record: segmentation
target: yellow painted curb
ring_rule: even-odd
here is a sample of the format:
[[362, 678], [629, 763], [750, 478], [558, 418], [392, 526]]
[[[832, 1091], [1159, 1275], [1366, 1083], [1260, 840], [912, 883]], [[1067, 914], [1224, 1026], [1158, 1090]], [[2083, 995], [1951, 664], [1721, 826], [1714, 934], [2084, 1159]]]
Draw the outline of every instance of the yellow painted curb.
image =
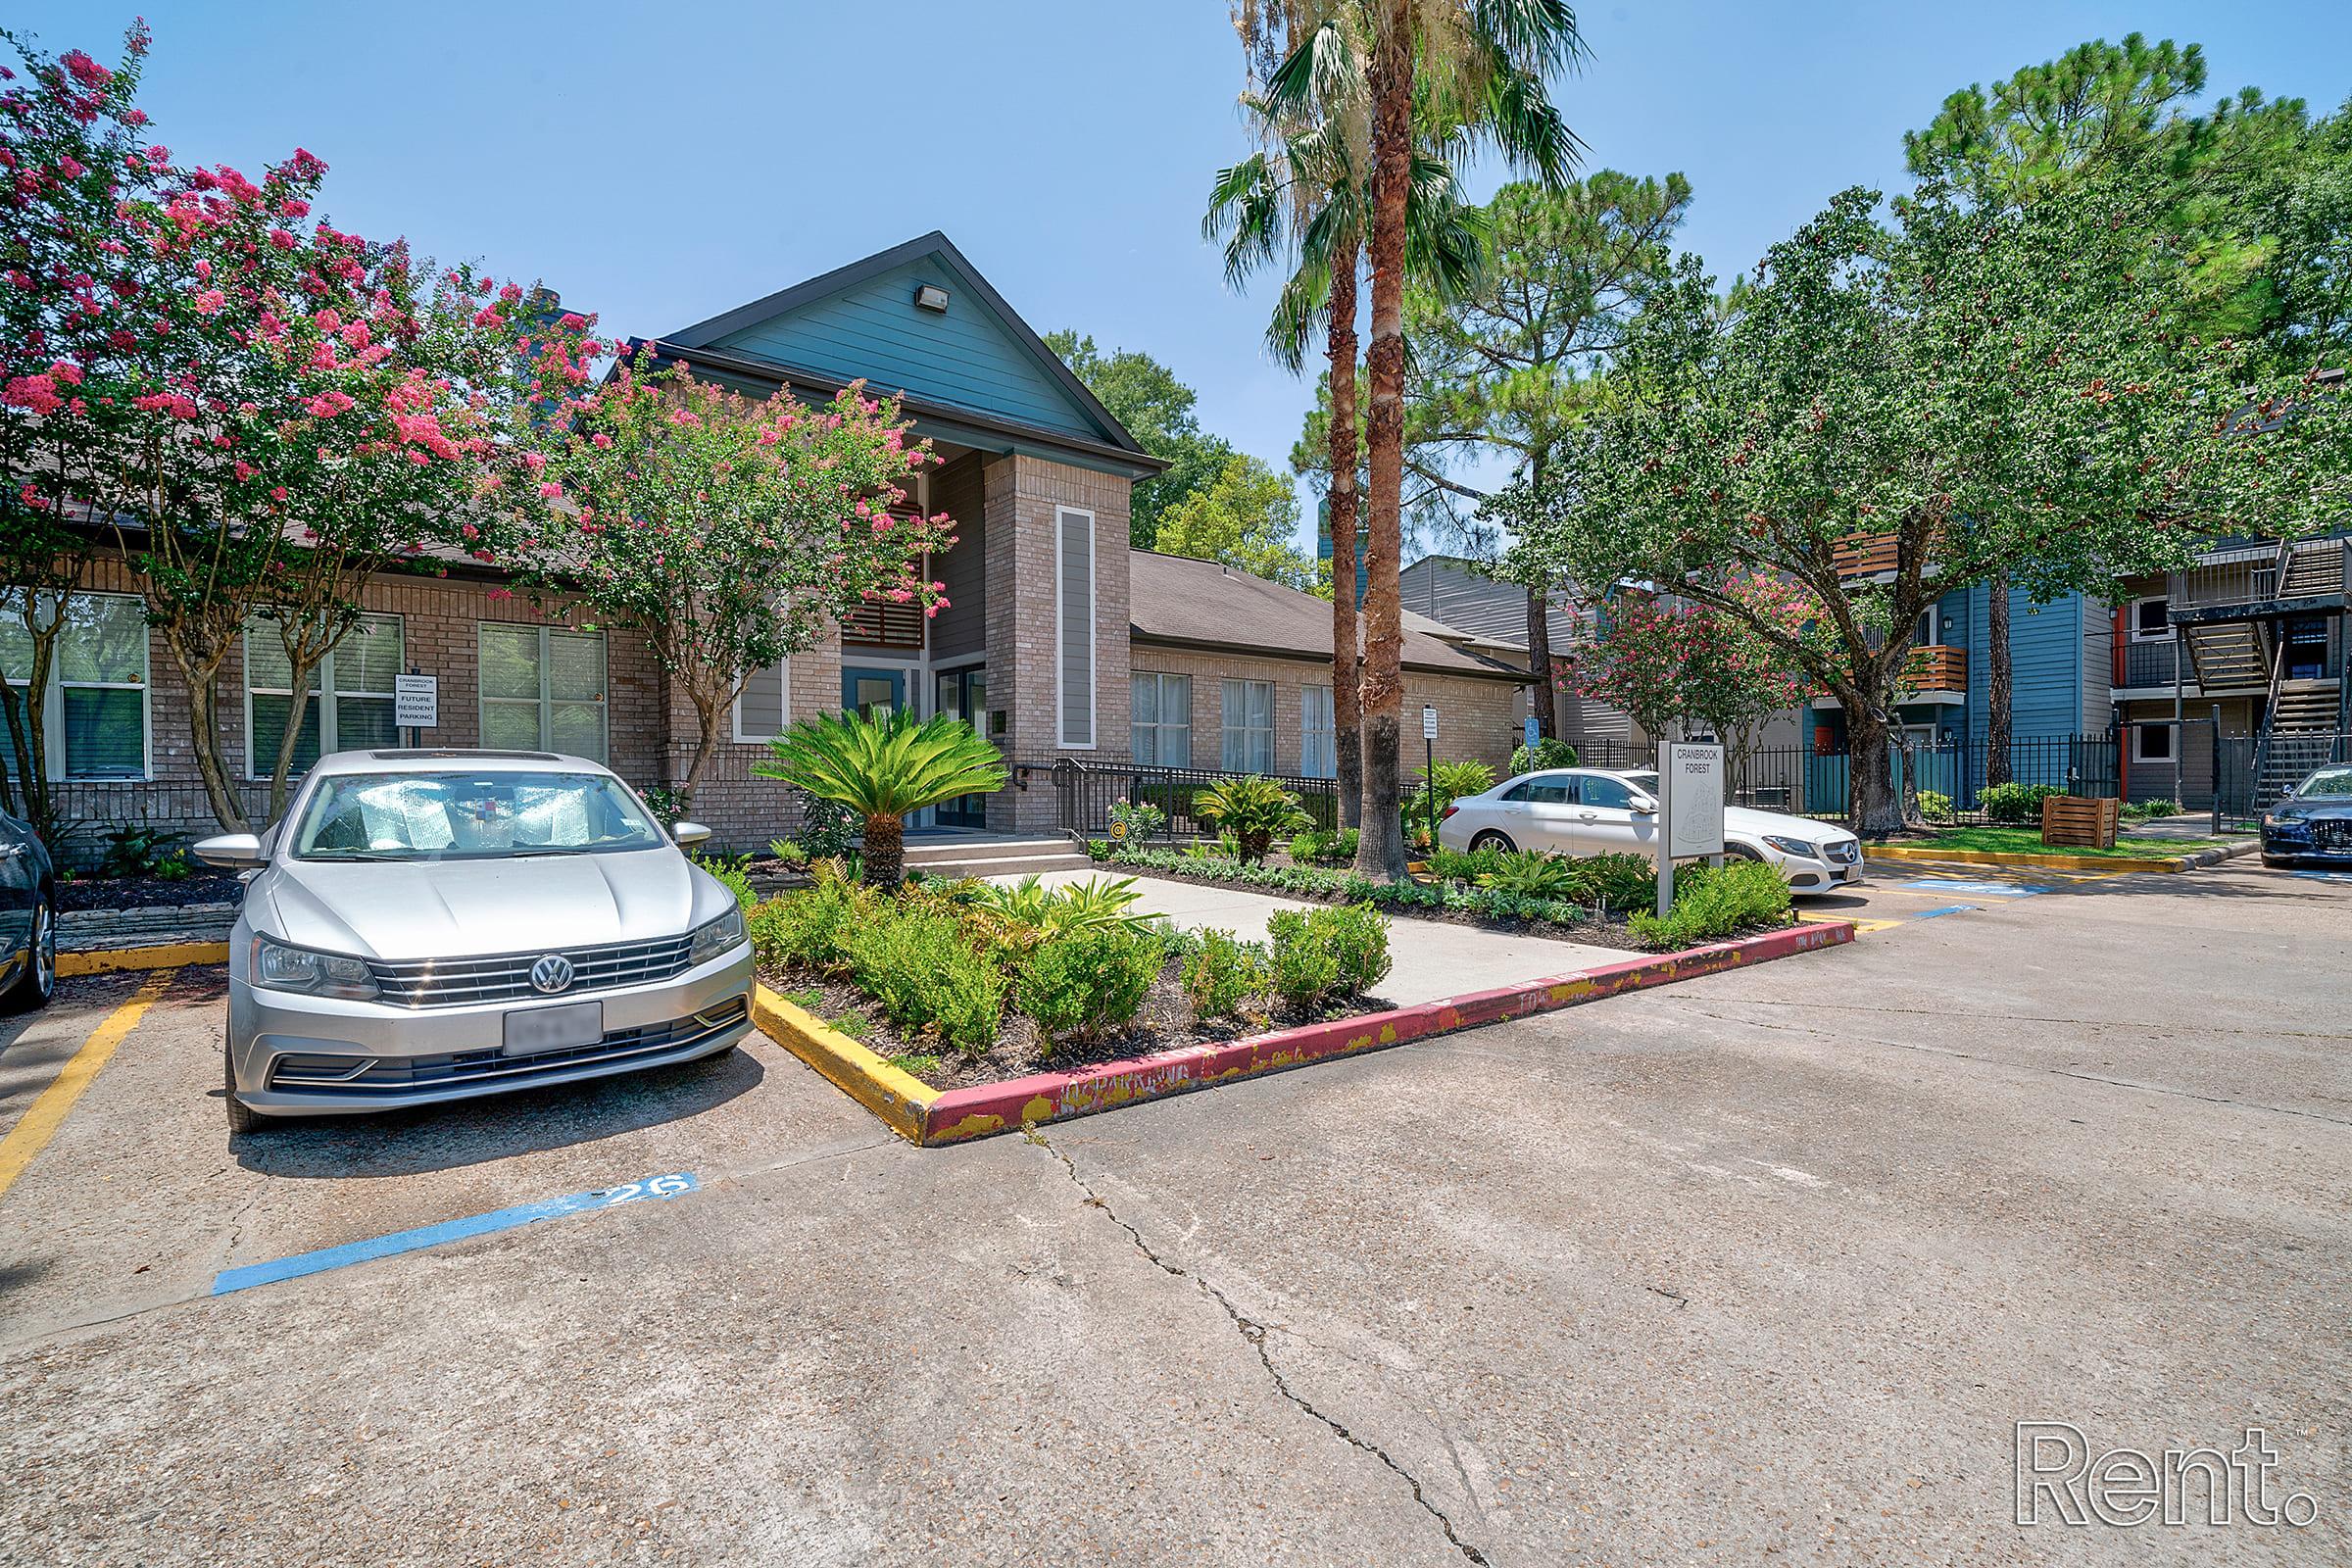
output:
[[5, 1195], [36, 1155], [47, 1146], [77, 1100], [172, 980], [170, 972], [152, 975], [132, 997], [114, 1009], [96, 1028], [0, 1144], [0, 1195]]
[[2127, 858], [1984, 851], [1865, 844], [1865, 858], [1957, 863], [2007, 865], [2069, 870], [2107, 870], [2120, 873], [2136, 872], [2179, 873], [2192, 868], [2192, 858]]
[[230, 954], [226, 942], [170, 944], [125, 949], [62, 952], [57, 955], [57, 972], [62, 978], [122, 971], [167, 968], [226, 962]]
[[939, 1093], [848, 1037], [834, 1030], [762, 984], [758, 984], [753, 999], [753, 1020], [763, 1033], [808, 1063], [911, 1142], [921, 1143], [926, 1113]]

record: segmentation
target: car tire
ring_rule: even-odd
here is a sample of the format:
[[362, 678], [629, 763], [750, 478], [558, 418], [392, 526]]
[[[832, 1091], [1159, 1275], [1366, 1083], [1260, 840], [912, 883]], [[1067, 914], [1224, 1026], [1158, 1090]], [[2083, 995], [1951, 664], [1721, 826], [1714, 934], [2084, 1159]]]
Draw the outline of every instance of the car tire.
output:
[[1497, 830], [1483, 830], [1471, 838], [1468, 848], [1472, 852], [1491, 849], [1508, 853], [1515, 852], [1516, 846], [1509, 836]]
[[1759, 853], [1747, 846], [1727, 841], [1725, 848], [1725, 857], [1727, 861], [1734, 860], [1760, 861], [1764, 858]]
[[267, 1120], [238, 1098], [232, 1059], [225, 1045], [223, 1051], [224, 1093], [223, 1103], [231, 1135], [247, 1135], [261, 1131]]
[[2276, 869], [2284, 869], [2290, 867], [2292, 862], [2289, 858], [2266, 855], [2261, 856], [2262, 864], [2267, 868]]
[[12, 1012], [30, 1011], [45, 1006], [55, 995], [57, 976], [57, 910], [54, 893], [45, 889], [33, 908], [33, 926], [24, 967], [0, 999], [0, 1010]]

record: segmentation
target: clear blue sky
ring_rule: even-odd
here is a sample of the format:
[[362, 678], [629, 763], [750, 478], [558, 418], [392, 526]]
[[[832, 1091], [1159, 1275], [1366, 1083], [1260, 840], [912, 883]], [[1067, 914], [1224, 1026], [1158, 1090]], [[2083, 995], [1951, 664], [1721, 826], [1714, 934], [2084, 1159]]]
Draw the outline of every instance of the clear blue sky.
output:
[[[944, 229], [1039, 331], [1074, 324], [1104, 344], [1148, 349], [1200, 390], [1203, 424], [1269, 462], [1284, 463], [1313, 389], [1268, 363], [1258, 347], [1268, 287], [1236, 297], [1197, 226], [1209, 176], [1248, 146], [1234, 109], [1239, 58], [1223, 0], [769, 3], [347, 5], [145, 0], [156, 37], [143, 101], [176, 155], [251, 168], [303, 144], [330, 164], [323, 213], [370, 238], [405, 232], [424, 254], [544, 279], [622, 332], [665, 332], [934, 227]], [[2352, 6], [2336, 0], [2261, 4], [1757, 4], [1751, 0], [1579, 6], [1592, 60], [1556, 93], [1596, 167], [1689, 174], [1696, 201], [1683, 239], [1721, 275], [1742, 268], [1843, 185], [1900, 183], [1902, 130], [1926, 122], [1946, 93], [2096, 37], [2137, 31], [2204, 44], [2217, 91], [2251, 83], [2329, 109], [2352, 93]], [[17, 0], [10, 24], [111, 61], [133, 4]]]

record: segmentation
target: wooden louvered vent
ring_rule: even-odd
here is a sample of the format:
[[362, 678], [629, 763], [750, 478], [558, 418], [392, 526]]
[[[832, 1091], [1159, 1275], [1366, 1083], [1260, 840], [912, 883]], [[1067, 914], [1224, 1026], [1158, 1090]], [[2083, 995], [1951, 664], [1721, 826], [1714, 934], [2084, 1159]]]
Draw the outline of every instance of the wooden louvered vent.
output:
[[[862, 606], [844, 616], [842, 623], [842, 642], [862, 647], [919, 651], [925, 644], [925, 616], [920, 604], [883, 601]], [[892, 516], [910, 522], [919, 516], [911, 505], [892, 508]]]

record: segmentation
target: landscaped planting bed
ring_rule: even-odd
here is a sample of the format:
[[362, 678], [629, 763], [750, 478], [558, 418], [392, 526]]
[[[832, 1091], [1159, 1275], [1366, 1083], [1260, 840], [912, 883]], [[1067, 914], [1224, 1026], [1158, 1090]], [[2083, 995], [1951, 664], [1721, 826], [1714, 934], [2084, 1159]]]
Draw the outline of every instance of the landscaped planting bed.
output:
[[1219, 932], [1183, 933], [1138, 910], [1129, 881], [1107, 878], [1050, 891], [1032, 880], [1016, 886], [917, 883], [887, 893], [850, 881], [836, 862], [817, 861], [809, 888], [766, 899], [751, 908], [750, 925], [763, 982], [785, 999], [936, 1090], [975, 1086], [1258, 1035], [1270, 1029], [1339, 1018], [1388, 1005], [1373, 993], [1389, 967], [1386, 921], [1367, 907], [1337, 907], [1277, 915], [1265, 944]]
[[1094, 859], [1120, 869], [1304, 901], [1365, 906], [1409, 918], [1440, 920], [1630, 951], [1667, 951], [1784, 927], [1791, 920], [1789, 893], [1778, 873], [1758, 862], [1734, 861], [1719, 869], [1692, 864], [1678, 868], [1675, 910], [1665, 923], [1655, 920], [1656, 875], [1648, 860], [1628, 855], [1558, 858], [1533, 854], [1433, 852], [1422, 876], [1403, 884], [1379, 883], [1344, 869], [1243, 859], [1205, 844], [1182, 851], [1136, 848], [1098, 840], [1089, 844]]

